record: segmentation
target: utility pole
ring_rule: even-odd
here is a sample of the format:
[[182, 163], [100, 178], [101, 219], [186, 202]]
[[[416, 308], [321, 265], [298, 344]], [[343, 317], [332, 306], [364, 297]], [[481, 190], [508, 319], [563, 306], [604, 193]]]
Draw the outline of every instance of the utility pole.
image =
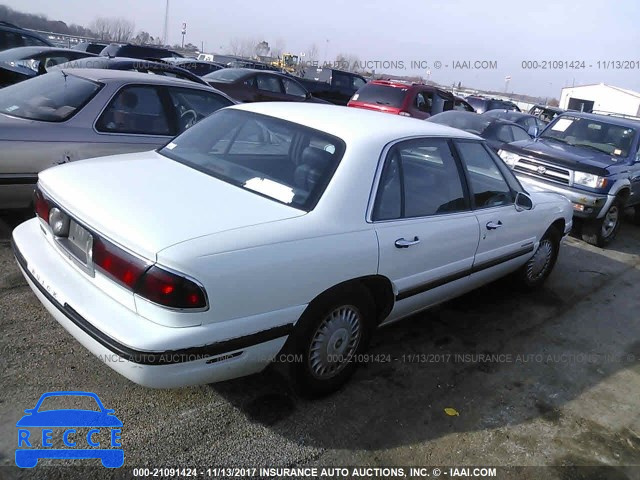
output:
[[182, 23], [182, 28], [181, 32], [182, 36], [182, 48], [184, 48], [184, 39], [186, 34], [187, 28], [187, 23], [185, 22]]
[[167, 45], [168, 39], [168, 27], [169, 7], [169, 0], [166, 0], [165, 17], [164, 23], [163, 38], [163, 46]]

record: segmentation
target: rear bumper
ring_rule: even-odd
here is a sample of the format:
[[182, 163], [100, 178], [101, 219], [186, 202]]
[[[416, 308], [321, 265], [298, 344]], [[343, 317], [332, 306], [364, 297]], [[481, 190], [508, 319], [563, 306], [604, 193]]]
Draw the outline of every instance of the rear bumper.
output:
[[615, 196], [603, 194], [598, 195], [569, 187], [539, 180], [526, 175], [514, 172], [524, 187], [533, 190], [552, 192], [560, 194], [570, 200], [573, 206], [573, 215], [578, 218], [598, 218], [602, 217], [609, 207]]
[[[81, 273], [62, 258], [44, 239], [38, 219], [32, 219], [14, 229], [12, 244], [17, 262], [29, 285], [40, 301], [56, 320], [84, 346], [112, 369], [136, 383], [153, 388], [169, 388], [222, 381], [259, 372], [267, 366], [283, 347], [303, 307], [273, 313], [281, 322], [277, 325], [261, 316], [254, 319], [234, 319], [238, 326], [235, 336], [230, 334], [229, 322], [215, 323], [191, 327], [167, 327], [146, 320], [117, 302], [83, 278]], [[130, 345], [131, 338], [141, 338], [138, 331], [142, 328], [155, 343], [143, 345]], [[119, 338], [107, 335], [100, 325], [119, 324]], [[154, 345], [164, 345], [163, 349], [149, 348]]]

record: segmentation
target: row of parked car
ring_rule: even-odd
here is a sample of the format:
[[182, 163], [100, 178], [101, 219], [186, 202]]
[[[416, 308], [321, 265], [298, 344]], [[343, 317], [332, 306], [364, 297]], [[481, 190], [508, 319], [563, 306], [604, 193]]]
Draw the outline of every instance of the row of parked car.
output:
[[[385, 80], [366, 82], [352, 73], [311, 69], [302, 79], [270, 70], [225, 64], [202, 75], [172, 63], [182, 61], [163, 52], [162, 62], [131, 58], [136, 46], [114, 46], [117, 51], [63, 63], [49, 56], [11, 61], [36, 73], [30, 78], [0, 89], [0, 208], [33, 206], [37, 216], [14, 229], [11, 241], [20, 269], [40, 301], [64, 328], [117, 372], [142, 385], [165, 388], [220, 381], [261, 371], [280, 353], [291, 353], [287, 365], [296, 385], [311, 396], [330, 393], [345, 383], [363, 358], [373, 330], [509, 274], [523, 289], [539, 288], [554, 269], [563, 238], [581, 220], [584, 239], [603, 247], [615, 238], [624, 207], [634, 207], [636, 220], [640, 218], [640, 121], [573, 112], [518, 112], [517, 106], [490, 98], [461, 98], [433, 86]], [[112, 68], [134, 60], [138, 67]], [[183, 69], [198, 79], [177, 75]], [[315, 92], [306, 85], [325, 84]]]

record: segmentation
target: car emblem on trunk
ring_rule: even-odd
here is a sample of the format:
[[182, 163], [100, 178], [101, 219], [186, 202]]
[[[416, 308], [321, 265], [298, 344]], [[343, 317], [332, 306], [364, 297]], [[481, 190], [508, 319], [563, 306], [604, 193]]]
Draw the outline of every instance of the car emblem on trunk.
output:
[[546, 171], [547, 170], [546, 167], [542, 166], [538, 166], [540, 167], [537, 167], [537, 173], [541, 175], [543, 175]]

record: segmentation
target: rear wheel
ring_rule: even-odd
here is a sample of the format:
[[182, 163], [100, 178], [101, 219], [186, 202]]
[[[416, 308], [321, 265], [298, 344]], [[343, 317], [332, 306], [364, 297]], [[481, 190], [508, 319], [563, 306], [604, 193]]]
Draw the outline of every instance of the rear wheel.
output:
[[547, 231], [540, 241], [539, 245], [534, 254], [521, 269], [516, 272], [518, 282], [523, 288], [532, 290], [541, 287], [554, 268], [558, 256], [562, 235], [557, 228], [552, 226]]
[[621, 224], [623, 213], [623, 203], [621, 199], [616, 198], [602, 218], [585, 221], [582, 230], [582, 239], [588, 243], [600, 247], [605, 247], [613, 241], [617, 234]]
[[640, 225], [640, 205], [636, 205], [633, 210], [632, 220], [636, 225]]
[[302, 359], [291, 364], [291, 373], [296, 386], [305, 396], [322, 396], [336, 391], [351, 377], [357, 366], [358, 356], [366, 351], [369, 341], [375, 316], [374, 302], [370, 294], [364, 287], [353, 285], [331, 293], [313, 302], [301, 318], [292, 337], [292, 348]]

